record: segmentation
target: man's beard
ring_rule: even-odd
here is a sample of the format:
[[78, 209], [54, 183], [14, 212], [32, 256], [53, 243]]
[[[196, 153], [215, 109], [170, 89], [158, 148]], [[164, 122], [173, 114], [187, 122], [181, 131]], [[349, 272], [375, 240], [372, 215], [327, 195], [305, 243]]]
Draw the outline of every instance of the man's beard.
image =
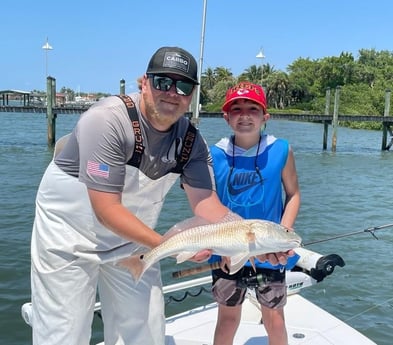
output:
[[142, 96], [144, 100], [146, 114], [145, 115], [147, 118], [158, 119], [160, 118], [160, 115], [156, 109], [155, 105], [154, 104], [148, 96], [144, 93], [142, 93]]
[[142, 96], [144, 100], [146, 114], [144, 114], [147, 119], [154, 124], [155, 123], [160, 125], [161, 126], [171, 126], [175, 122], [179, 119], [178, 118], [174, 113], [172, 116], [164, 116], [160, 114], [157, 110], [155, 105], [151, 98], [146, 94], [142, 93]]

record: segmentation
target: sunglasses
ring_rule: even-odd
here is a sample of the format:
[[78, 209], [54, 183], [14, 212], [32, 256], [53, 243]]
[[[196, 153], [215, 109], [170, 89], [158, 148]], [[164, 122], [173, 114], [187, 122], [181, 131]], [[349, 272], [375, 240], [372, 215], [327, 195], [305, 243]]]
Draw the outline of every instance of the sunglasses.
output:
[[154, 89], [162, 91], [169, 91], [173, 84], [175, 85], [175, 90], [178, 95], [187, 96], [191, 95], [192, 92], [194, 88], [194, 83], [188, 81], [182, 80], [175, 80], [167, 76], [162, 76], [158, 75], [148, 74], [148, 78], [152, 80], [152, 84], [154, 88]]

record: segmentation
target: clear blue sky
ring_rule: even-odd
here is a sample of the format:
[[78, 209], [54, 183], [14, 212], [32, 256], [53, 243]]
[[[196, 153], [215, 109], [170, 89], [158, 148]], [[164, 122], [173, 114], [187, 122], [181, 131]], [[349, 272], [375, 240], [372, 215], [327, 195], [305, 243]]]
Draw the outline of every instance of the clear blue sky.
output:
[[[136, 90], [136, 78], [143, 74], [149, 59], [156, 49], [165, 45], [176, 45], [187, 49], [199, 60], [203, 7], [204, 0], [115, 0], [111, 1], [73, 0], [64, 1], [34, 0], [20, 0], [2, 2], [0, 26], [0, 89], [45, 90], [46, 60], [49, 75], [55, 77], [58, 91], [62, 86], [83, 92], [99, 92], [118, 93], [120, 79], [126, 79], [126, 93]], [[236, 76], [252, 65], [262, 63], [256, 56], [262, 46], [265, 57], [262, 62], [271, 64], [277, 70], [286, 70], [287, 66], [299, 57], [317, 59], [329, 56], [337, 56], [342, 52], [351, 52], [357, 59], [359, 49], [393, 50], [392, 0], [363, 1], [359, 0], [333, 0], [327, 1], [305, 0], [207, 0], [206, 25], [204, 44], [203, 71], [207, 68], [226, 67]], [[53, 50], [46, 51], [42, 49], [47, 37]]]

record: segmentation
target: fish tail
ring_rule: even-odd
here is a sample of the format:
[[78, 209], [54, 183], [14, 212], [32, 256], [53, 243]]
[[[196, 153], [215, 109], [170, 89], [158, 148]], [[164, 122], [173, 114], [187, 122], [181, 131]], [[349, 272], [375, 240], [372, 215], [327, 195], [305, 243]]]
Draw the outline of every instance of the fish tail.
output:
[[146, 269], [147, 269], [146, 265], [142, 258], [143, 258], [143, 255], [138, 254], [140, 255], [135, 255], [119, 260], [118, 264], [119, 266], [127, 268], [137, 283], [138, 283]]

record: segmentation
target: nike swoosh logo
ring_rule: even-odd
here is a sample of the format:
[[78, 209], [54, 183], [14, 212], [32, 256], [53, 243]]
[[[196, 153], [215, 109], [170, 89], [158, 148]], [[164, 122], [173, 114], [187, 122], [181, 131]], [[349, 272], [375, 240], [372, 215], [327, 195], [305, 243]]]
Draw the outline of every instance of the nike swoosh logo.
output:
[[232, 195], [237, 195], [242, 193], [252, 188], [260, 183], [259, 181], [258, 181], [253, 182], [253, 183], [240, 188], [233, 188], [231, 184], [229, 184], [228, 189], [229, 193]]

